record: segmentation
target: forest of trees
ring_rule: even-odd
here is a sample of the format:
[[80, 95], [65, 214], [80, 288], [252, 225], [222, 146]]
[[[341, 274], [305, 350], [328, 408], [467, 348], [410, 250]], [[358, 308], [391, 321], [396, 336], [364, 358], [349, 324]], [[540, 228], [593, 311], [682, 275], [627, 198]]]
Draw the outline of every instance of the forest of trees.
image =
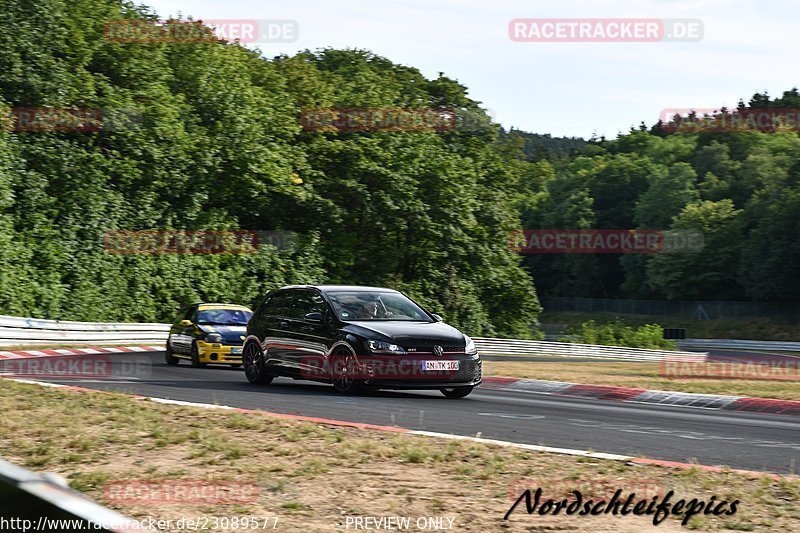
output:
[[[6, 109], [45, 108], [99, 109], [131, 119], [91, 131], [0, 131], [0, 314], [79, 320], [162, 321], [170, 319], [177, 305], [203, 299], [252, 303], [267, 290], [289, 283], [353, 283], [389, 286], [403, 290], [472, 335], [528, 336], [540, 308], [533, 280], [544, 295], [779, 300], [797, 299], [798, 225], [800, 218], [800, 139], [795, 131], [724, 133], [671, 133], [659, 124], [608, 140], [561, 139], [517, 131], [504, 132], [468, 95], [467, 87], [443, 75], [429, 81], [417, 70], [361, 50], [323, 50], [269, 59], [234, 43], [120, 43], [103, 36], [109, 20], [157, 18], [151, 11], [119, 0], [5, 0], [0, 27], [0, 105]], [[508, 233], [517, 228], [688, 228], [703, 231], [706, 245], [702, 253], [646, 256], [520, 256], [508, 247]], [[149, 229], [290, 230], [300, 237], [288, 250], [263, 245], [255, 254], [112, 254], [104, 251], [103, 240], [108, 231]], [[325, 108], [453, 109], [468, 127], [431, 131], [309, 131], [300, 125], [303, 110]], [[780, 100], [757, 94], [750, 105], [800, 107], [798, 91], [789, 91]]]
[[[506, 235], [520, 223], [510, 199], [516, 195], [525, 164], [497, 140], [499, 129], [467, 94], [467, 88], [444, 76], [429, 81], [416, 70], [360, 50], [327, 50], [270, 60], [231, 42], [116, 42], [103, 36], [107, 23], [121, 18], [157, 18], [153, 13], [116, 0], [5, 0], [0, 25], [0, 104], [8, 109], [41, 107], [122, 110], [131, 123], [88, 131], [0, 131], [0, 314], [64, 319], [161, 321], [171, 319], [177, 305], [197, 300], [253, 303], [264, 291], [289, 283], [352, 283], [389, 286], [405, 291], [471, 334], [527, 335], [540, 308], [531, 278], [507, 244]], [[300, 235], [296, 245], [286, 251], [263, 245], [257, 254], [224, 255], [158, 254], [137, 255], [104, 253], [103, 236], [109, 231], [155, 228], [289, 230]], [[364, 132], [304, 131], [299, 117], [305, 108], [448, 108], [470, 117], [469, 128], [442, 131]]]
[[[659, 122], [650, 128], [643, 126], [613, 140], [592, 140], [569, 158], [533, 161], [535, 169], [526, 180], [520, 207], [524, 228], [670, 229], [700, 231], [705, 245], [700, 253], [663, 254], [526, 256], [525, 265], [534, 274], [541, 294], [551, 296], [704, 300], [800, 301], [800, 139], [797, 124], [791, 121], [800, 111], [800, 94], [793, 88], [774, 100], [766, 94], [756, 94], [746, 103], [740, 102], [736, 110], [724, 110], [707, 118], [691, 117], [693, 128]], [[776, 126], [730, 131], [724, 127], [745, 122], [724, 121], [724, 115], [751, 113], [763, 109], [776, 120]]]

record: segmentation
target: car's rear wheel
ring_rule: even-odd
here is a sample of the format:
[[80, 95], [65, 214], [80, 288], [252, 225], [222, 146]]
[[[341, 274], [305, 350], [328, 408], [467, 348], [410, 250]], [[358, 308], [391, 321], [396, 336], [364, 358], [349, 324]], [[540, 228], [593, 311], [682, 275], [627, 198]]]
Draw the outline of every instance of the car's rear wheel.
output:
[[180, 360], [179, 358], [175, 357], [172, 348], [168, 345], [165, 352], [165, 361], [167, 365], [175, 365], [179, 364]]
[[471, 393], [474, 387], [472, 386], [463, 386], [459, 387], [445, 388], [440, 389], [441, 393], [446, 397], [455, 399], [465, 397]]
[[191, 354], [191, 366], [197, 368], [201, 368], [206, 366], [206, 364], [200, 362], [199, 355], [199, 351], [196, 342], [192, 343], [191, 351], [190, 356]]
[[356, 379], [357, 363], [356, 357], [352, 352], [345, 348], [341, 348], [331, 356], [331, 377], [334, 388], [340, 393], [349, 394], [355, 393], [360, 388], [360, 382]]
[[253, 342], [249, 342], [244, 348], [243, 352], [244, 372], [249, 382], [256, 384], [268, 384], [273, 380], [274, 376], [270, 375], [267, 371], [263, 353], [257, 343]]

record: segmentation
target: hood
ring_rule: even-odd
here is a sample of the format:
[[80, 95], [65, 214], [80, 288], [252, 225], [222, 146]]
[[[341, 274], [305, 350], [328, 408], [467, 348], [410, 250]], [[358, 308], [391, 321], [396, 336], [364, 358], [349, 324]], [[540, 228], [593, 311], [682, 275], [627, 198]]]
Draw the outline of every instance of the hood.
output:
[[198, 326], [204, 333], [217, 333], [221, 335], [224, 343], [227, 344], [241, 344], [246, 334], [246, 325], [234, 325], [236, 326], [203, 324]]
[[446, 347], [459, 347], [463, 349], [466, 344], [464, 336], [458, 329], [441, 322], [428, 323], [396, 321], [352, 321], [343, 329], [368, 338], [378, 340], [389, 341], [404, 347], [429, 347], [436, 344]]

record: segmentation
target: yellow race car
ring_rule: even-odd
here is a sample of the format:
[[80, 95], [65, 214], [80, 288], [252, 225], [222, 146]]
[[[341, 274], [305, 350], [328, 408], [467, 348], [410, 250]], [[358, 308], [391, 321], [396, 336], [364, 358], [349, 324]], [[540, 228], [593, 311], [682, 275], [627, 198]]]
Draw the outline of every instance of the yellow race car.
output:
[[245, 306], [219, 303], [196, 303], [181, 309], [175, 323], [171, 326], [166, 345], [165, 360], [168, 365], [177, 365], [181, 359], [190, 360], [193, 367], [202, 367], [209, 363], [232, 365], [236, 368], [242, 364], [242, 347], [246, 332], [247, 323], [253, 315], [252, 310]]

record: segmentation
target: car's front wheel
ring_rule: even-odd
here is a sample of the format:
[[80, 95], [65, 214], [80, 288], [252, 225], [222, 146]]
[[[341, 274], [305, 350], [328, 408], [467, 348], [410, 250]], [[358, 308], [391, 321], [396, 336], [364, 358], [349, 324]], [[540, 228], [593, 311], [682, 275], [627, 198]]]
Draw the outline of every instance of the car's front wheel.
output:
[[207, 365], [200, 362], [199, 351], [196, 342], [192, 343], [191, 351], [190, 356], [191, 354], [191, 366], [197, 368], [205, 367]]
[[179, 358], [175, 357], [172, 348], [168, 345], [165, 352], [165, 363], [168, 365], [175, 365], [179, 364], [180, 360]]
[[243, 351], [243, 362], [245, 375], [249, 382], [256, 384], [269, 384], [275, 377], [267, 373], [263, 352], [256, 342], [249, 342], [245, 347]]
[[360, 384], [357, 378], [357, 360], [354, 354], [345, 348], [341, 348], [331, 356], [331, 379], [334, 387], [339, 393], [350, 394], [355, 393], [359, 388]]
[[459, 387], [445, 388], [439, 389], [445, 397], [454, 399], [459, 398], [465, 397], [471, 393], [474, 387], [472, 386], [463, 386]]

